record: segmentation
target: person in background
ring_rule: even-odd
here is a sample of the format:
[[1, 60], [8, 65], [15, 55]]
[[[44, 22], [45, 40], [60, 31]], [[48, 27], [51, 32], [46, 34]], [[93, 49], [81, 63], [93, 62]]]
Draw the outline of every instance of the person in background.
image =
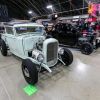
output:
[[91, 32], [92, 32], [92, 26], [90, 24], [88, 31]]
[[88, 24], [89, 25], [86, 20], [85, 22], [84, 26], [84, 30], [86, 30], [86, 32], [89, 28]]
[[46, 26], [44, 24], [43, 35], [47, 36], [46, 35]]
[[91, 35], [93, 31], [92, 25], [90, 24], [88, 31], [89, 32], [88, 35]]
[[48, 30], [47, 24], [44, 29], [46, 32], [47, 34]]
[[[97, 25], [97, 21], [94, 25], [93, 29], [95, 30], [93, 31], [96, 31]], [[92, 21], [92, 23], [93, 23], [93, 22]]]
[[96, 24], [96, 29], [97, 37], [99, 37], [100, 36], [99, 31], [99, 26], [100, 25]]
[[53, 32], [55, 29], [55, 25], [53, 25], [52, 30]]

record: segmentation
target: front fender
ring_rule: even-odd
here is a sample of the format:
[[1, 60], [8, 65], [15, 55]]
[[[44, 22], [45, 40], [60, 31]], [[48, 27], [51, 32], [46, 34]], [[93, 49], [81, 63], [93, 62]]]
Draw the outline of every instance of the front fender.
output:
[[[28, 57], [28, 59], [29, 59], [34, 63], [38, 65], [40, 65], [41, 64], [41, 66], [49, 72], [51, 73], [52, 71], [46, 64], [42, 63], [42, 65], [41, 62], [39, 62], [36, 60], [32, 58]], [[66, 65], [62, 60], [58, 58], [59, 61], [64, 65]]]
[[28, 59], [29, 59], [34, 63], [38, 65], [40, 65], [41, 63], [41, 66], [45, 68], [45, 69], [51, 73], [52, 72], [50, 68], [45, 64], [42, 63], [42, 65], [41, 62], [39, 62], [36, 60], [32, 58], [28, 57]]

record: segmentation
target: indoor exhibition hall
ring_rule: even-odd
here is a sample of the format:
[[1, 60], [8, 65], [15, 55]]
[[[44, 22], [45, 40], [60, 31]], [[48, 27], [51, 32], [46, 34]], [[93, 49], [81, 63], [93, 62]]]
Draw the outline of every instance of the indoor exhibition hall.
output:
[[99, 80], [100, 72], [100, 0], [0, 0], [0, 100], [100, 100], [100, 78]]

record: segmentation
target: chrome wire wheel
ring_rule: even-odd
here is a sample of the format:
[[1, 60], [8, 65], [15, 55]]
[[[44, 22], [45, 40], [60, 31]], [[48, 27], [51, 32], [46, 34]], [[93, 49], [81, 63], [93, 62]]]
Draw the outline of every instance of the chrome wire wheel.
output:
[[23, 65], [22, 70], [25, 78], [30, 84], [32, 80], [31, 77], [31, 76], [28, 69], [26, 65]]
[[90, 46], [86, 45], [84, 45], [83, 49], [85, 53], [91, 52], [90, 51]]
[[26, 68], [25, 67], [24, 72], [26, 77], [30, 77], [29, 72], [30, 71]]
[[84, 54], [88, 55], [92, 53], [93, 51], [93, 45], [91, 44], [92, 43], [86, 42], [82, 44], [80, 48], [81, 52]]
[[29, 59], [24, 59], [22, 63], [22, 72], [27, 83], [33, 85], [35, 85], [38, 81], [38, 72], [36, 67], [34, 63]]

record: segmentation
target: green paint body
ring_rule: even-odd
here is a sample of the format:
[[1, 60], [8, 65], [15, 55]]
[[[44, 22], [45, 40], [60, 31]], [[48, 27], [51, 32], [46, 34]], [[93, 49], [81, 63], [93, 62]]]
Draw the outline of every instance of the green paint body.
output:
[[[51, 67], [47, 65], [46, 62], [47, 58], [45, 57], [47, 57], [46, 52], [47, 54], [47, 44], [49, 44], [51, 42], [58, 42], [56, 39], [52, 38], [45, 40], [45, 36], [43, 34], [43, 25], [37, 24], [15, 24], [17, 25], [9, 26], [5, 25], [5, 34], [2, 34], [2, 38], [8, 46], [11, 52], [17, 56], [23, 59], [29, 59], [34, 63], [39, 65], [41, 64], [41, 66], [45, 68], [45, 69], [51, 73], [52, 72], [50, 68]], [[38, 39], [41, 38], [46, 41], [43, 42], [43, 48], [42, 52], [44, 56], [44, 61], [43, 59], [42, 65], [40, 61], [39, 63], [38, 60], [34, 59], [33, 58], [28, 56], [28, 52], [30, 51], [34, 51], [32, 50], [36, 49], [36, 43], [38, 43]], [[36, 32], [34, 33], [35, 32], [31, 33], [25, 33], [18, 35], [16, 31], [16, 27], [36, 27], [34, 28], [40, 27], [42, 29], [41, 33]], [[8, 34], [6, 30], [6, 27], [12, 27], [13, 29], [13, 33], [15, 34], [11, 35], [13, 34]], [[62, 60], [57, 57], [57, 60], [60, 60], [65, 66], [65, 64]], [[58, 48], [57, 55], [58, 53], [61, 48], [58, 47]]]

